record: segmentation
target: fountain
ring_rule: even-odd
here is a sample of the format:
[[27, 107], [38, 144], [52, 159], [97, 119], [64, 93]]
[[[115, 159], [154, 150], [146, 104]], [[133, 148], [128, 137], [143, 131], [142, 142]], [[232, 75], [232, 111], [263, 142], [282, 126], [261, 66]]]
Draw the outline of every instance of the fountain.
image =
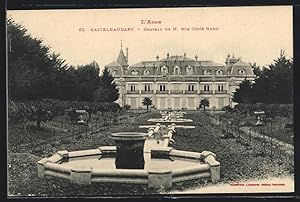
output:
[[102, 146], [95, 149], [67, 152], [69, 151], [59, 151], [51, 157], [41, 159], [38, 163], [38, 177], [52, 176], [65, 179], [78, 184], [88, 184], [100, 182], [130, 183], [137, 184], [144, 184], [156, 188], [167, 188], [172, 187], [173, 183], [200, 178], [206, 180], [210, 180], [216, 183], [220, 178], [220, 163], [215, 159], [216, 155], [210, 151], [196, 152], [177, 150], [169, 146], [174, 142], [173, 137], [176, 128], [195, 128], [195, 126], [176, 125], [174, 122], [170, 125], [162, 125], [158, 123], [155, 125], [149, 125], [139, 126], [142, 128], [149, 129], [147, 133], [128, 132], [114, 133], [109, 137], [115, 140], [117, 146]]
[[117, 169], [143, 169], [144, 167], [144, 157], [143, 155], [144, 143], [148, 136], [148, 134], [146, 133], [123, 132], [122, 132], [120, 133], [115, 133], [111, 134], [111, 138], [115, 140], [116, 142], [116, 153], [115, 164]]
[[180, 111], [169, 111], [165, 112], [161, 111], [160, 113], [162, 117], [160, 118], [156, 118], [148, 119], [149, 122], [153, 122], [165, 124], [163, 123], [189, 123], [194, 121], [190, 119], [186, 119], [182, 118], [185, 113]]

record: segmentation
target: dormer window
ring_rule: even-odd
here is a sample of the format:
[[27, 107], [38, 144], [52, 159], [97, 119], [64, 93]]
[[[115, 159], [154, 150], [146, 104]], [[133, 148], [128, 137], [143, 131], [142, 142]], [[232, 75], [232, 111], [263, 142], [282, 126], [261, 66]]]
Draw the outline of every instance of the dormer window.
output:
[[223, 73], [223, 71], [221, 70], [217, 70], [216, 73], [216, 75], [222, 75]]
[[139, 72], [136, 70], [134, 70], [130, 72], [132, 73], [130, 74], [134, 75], [138, 75]]
[[164, 67], [161, 67], [161, 73], [164, 75], [168, 74], [168, 68], [166, 66], [162, 66]]
[[145, 70], [144, 73], [144, 75], [149, 75], [150, 73], [150, 71], [149, 70]]
[[175, 66], [174, 69], [174, 75], [178, 75], [182, 72], [180, 72], [180, 67], [179, 66]]
[[114, 70], [112, 72], [112, 76], [115, 76], [117, 72], [118, 71]]
[[187, 74], [191, 75], [192, 73], [193, 75], [193, 68], [190, 66], [189, 65], [186, 69]]
[[211, 75], [211, 70], [208, 69], [204, 71], [204, 75]]
[[238, 72], [239, 75], [245, 75], [246, 73], [245, 69], [239, 69]]

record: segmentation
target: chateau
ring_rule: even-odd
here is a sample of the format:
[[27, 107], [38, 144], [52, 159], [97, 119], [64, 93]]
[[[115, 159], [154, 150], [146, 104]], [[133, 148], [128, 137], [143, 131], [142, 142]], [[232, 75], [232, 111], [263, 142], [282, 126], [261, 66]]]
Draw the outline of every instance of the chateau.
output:
[[107, 65], [106, 65], [114, 77], [120, 91], [120, 96], [118, 102], [121, 106], [130, 105], [132, 109], [143, 108], [142, 101], [145, 97], [151, 97], [154, 108], [161, 109], [172, 109], [177, 110], [182, 109], [191, 110], [195, 110], [199, 108], [199, 104], [202, 99], [208, 99], [210, 104], [209, 109], [220, 109], [225, 106], [229, 105], [233, 105], [232, 98], [233, 94], [240, 83], [246, 78], [250, 80], [254, 80], [254, 74], [249, 63], [243, 62], [240, 58], [236, 58], [228, 54], [224, 64], [220, 64], [212, 61], [204, 60], [198, 60], [197, 54], [194, 58], [189, 58], [185, 53], [181, 56], [172, 56], [167, 53], [165, 58], [161, 59], [157, 55], [155, 60], [147, 61], [142, 61], [136, 64], [128, 65], [128, 48], [126, 48], [126, 56], [121, 48], [117, 60]]

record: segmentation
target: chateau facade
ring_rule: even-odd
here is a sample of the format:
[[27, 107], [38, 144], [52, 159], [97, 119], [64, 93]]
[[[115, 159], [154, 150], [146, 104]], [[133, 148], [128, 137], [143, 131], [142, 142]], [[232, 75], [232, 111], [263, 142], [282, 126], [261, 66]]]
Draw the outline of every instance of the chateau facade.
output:
[[246, 78], [250, 80], [254, 80], [254, 74], [249, 63], [243, 62], [240, 58], [236, 58], [228, 54], [224, 65], [212, 61], [198, 60], [197, 54], [193, 59], [186, 56], [186, 53], [182, 56], [170, 56], [168, 52], [165, 58], [161, 59], [157, 55], [154, 61], [142, 61], [136, 64], [128, 65], [128, 48], [126, 48], [126, 56], [121, 48], [117, 60], [107, 65], [106, 65], [114, 77], [120, 92], [120, 96], [117, 102], [122, 106], [126, 104], [131, 106], [132, 109], [143, 108], [142, 102], [145, 97], [151, 97], [154, 108], [161, 109], [172, 109], [177, 110], [182, 109], [191, 110], [195, 110], [199, 108], [199, 104], [202, 99], [209, 99], [209, 109], [220, 109], [225, 106], [229, 105], [233, 105], [232, 98], [233, 94], [240, 83]]

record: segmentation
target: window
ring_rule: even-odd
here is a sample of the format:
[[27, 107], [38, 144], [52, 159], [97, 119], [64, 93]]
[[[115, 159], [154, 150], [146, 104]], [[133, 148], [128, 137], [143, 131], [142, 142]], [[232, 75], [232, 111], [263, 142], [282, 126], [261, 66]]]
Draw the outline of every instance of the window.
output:
[[132, 73], [130, 74], [134, 75], [138, 75], [139, 72], [136, 70], [134, 70], [130, 72]]
[[206, 75], [210, 75], [211, 74], [211, 70], [208, 69], [204, 71], [205, 76]]
[[222, 75], [223, 71], [221, 70], [217, 70], [216, 73], [216, 75]]
[[162, 91], [166, 91], [166, 85], [164, 84], [160, 84], [159, 86], [159, 90]]
[[151, 87], [150, 89], [150, 84], [145, 84], [144, 87], [144, 91], [150, 91]]
[[180, 72], [180, 67], [176, 66], [174, 68], [174, 75], [178, 75], [182, 72]]
[[168, 68], [165, 66], [164, 65], [161, 69], [162, 74], [165, 75], [168, 73]]
[[131, 91], [136, 91], [136, 86], [134, 85], [129, 85], [130, 92]]
[[112, 76], [115, 76], [117, 71], [115, 70], [112, 71]]
[[204, 85], [204, 91], [209, 91], [210, 89], [209, 90], [210, 86], [208, 85]]
[[239, 69], [238, 72], [241, 76], [242, 75], [246, 74], [246, 73], [245, 69]]
[[224, 91], [224, 86], [222, 85], [218, 85], [218, 91]]
[[191, 75], [192, 73], [193, 75], [193, 68], [190, 66], [188, 66], [186, 70], [187, 74]]
[[144, 75], [149, 75], [150, 73], [150, 71], [149, 70], [145, 70], [144, 73]]
[[193, 84], [188, 84], [188, 91], [194, 91], [195, 89], [195, 85]]

